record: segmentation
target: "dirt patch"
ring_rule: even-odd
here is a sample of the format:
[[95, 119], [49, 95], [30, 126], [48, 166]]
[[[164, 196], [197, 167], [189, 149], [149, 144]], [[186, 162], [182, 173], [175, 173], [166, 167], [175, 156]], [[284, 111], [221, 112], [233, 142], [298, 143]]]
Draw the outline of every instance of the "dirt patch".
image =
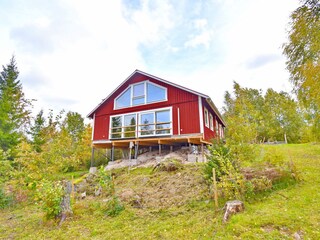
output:
[[282, 175], [283, 175], [279, 169], [270, 167], [268, 167], [261, 169], [249, 168], [245, 168], [241, 169], [242, 174], [244, 175], [245, 179], [250, 180], [254, 179], [255, 178], [260, 178], [264, 177], [272, 181], [274, 181], [282, 177]]
[[152, 173], [150, 168], [150, 176], [124, 174], [120, 175], [115, 179], [115, 185], [117, 190], [117, 194], [121, 200], [132, 205], [135, 204], [142, 208], [166, 208], [172, 206], [176, 206], [183, 205], [193, 200], [199, 200], [205, 196], [207, 197], [208, 188], [201, 174], [201, 167], [194, 165], [189, 165], [182, 170], [171, 172], [161, 171]]
[[158, 151], [156, 151], [146, 152], [138, 156], [138, 158], [129, 160], [130, 159], [122, 159], [112, 162], [108, 162], [110, 163], [106, 166], [105, 170], [109, 170], [127, 167], [150, 167], [154, 166], [160, 162], [165, 161], [169, 159], [173, 159], [178, 160], [182, 163], [188, 163], [187, 161], [189, 150], [187, 149], [180, 149], [178, 150], [173, 151], [175, 152], [171, 152], [168, 150], [163, 150], [161, 154], [159, 155]]

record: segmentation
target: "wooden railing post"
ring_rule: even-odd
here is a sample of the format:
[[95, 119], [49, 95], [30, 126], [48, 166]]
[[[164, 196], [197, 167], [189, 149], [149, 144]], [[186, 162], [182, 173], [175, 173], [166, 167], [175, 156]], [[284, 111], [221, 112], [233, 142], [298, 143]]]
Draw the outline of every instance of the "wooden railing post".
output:
[[216, 175], [215, 168], [212, 168], [213, 178], [212, 176], [213, 180], [213, 185], [214, 195], [215, 207], [218, 208], [218, 193], [216, 179]]

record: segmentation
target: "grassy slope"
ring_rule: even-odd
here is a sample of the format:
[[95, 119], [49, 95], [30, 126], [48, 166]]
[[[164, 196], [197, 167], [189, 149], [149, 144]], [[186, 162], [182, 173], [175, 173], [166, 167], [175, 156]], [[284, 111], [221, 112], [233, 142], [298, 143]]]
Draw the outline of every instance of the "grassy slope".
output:
[[[275, 191], [264, 196], [264, 198], [252, 203], [246, 203], [246, 212], [233, 216], [227, 225], [222, 224], [222, 212], [214, 212], [213, 203], [203, 200], [191, 200], [178, 207], [170, 207], [158, 209], [153, 208], [145, 209], [136, 209], [129, 206], [118, 216], [113, 218], [107, 217], [95, 209], [94, 201], [89, 199], [76, 203], [73, 218], [66, 221], [61, 228], [42, 220], [42, 214], [36, 206], [29, 206], [12, 209], [0, 210], [0, 239], [126, 239], [261, 239], [292, 239], [292, 234], [298, 231], [302, 232], [304, 239], [320, 239], [320, 194], [319, 190], [320, 182], [320, 145], [299, 145], [264, 146], [266, 148], [277, 148], [285, 154], [288, 160], [292, 159], [296, 164], [302, 175], [303, 181], [284, 189]], [[137, 171], [131, 174], [135, 176], [139, 175], [150, 176], [150, 171], [146, 170]]]

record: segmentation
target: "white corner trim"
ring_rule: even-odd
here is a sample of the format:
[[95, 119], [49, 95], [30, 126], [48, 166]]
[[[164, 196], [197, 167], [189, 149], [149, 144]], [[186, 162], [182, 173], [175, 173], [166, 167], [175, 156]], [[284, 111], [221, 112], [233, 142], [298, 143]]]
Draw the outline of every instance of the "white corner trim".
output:
[[199, 116], [200, 122], [199, 120], [200, 128], [200, 133], [204, 133], [204, 128], [203, 117], [203, 113], [202, 100], [201, 98], [203, 97], [199, 96], [198, 97], [199, 112]]
[[94, 112], [93, 118], [92, 131], [92, 135], [91, 139], [93, 142], [94, 137], [94, 133], [95, 121], [95, 114]]

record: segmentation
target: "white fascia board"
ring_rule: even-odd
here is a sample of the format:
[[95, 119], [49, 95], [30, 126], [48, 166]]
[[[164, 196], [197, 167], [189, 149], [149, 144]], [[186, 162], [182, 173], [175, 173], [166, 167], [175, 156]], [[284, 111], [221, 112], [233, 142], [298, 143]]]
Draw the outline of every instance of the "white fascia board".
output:
[[202, 133], [204, 133], [204, 129], [203, 114], [203, 110], [202, 101], [202, 97], [200, 96], [198, 96], [198, 103], [199, 111], [199, 115], [200, 133], [204, 134]]

